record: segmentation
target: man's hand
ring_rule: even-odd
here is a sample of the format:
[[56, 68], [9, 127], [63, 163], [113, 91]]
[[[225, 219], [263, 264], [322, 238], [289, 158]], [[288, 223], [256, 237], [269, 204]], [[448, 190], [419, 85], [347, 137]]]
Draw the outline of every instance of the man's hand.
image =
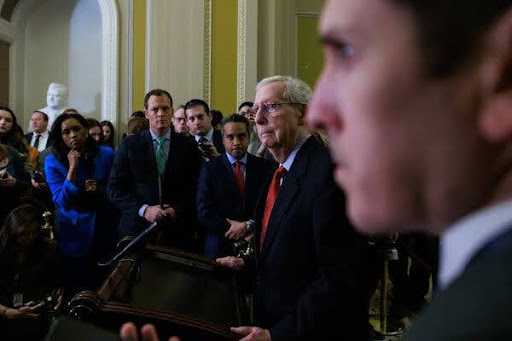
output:
[[232, 256], [228, 256], [226, 257], [218, 258], [216, 259], [216, 263], [222, 266], [224, 266], [234, 270], [241, 270], [244, 266], [244, 260], [241, 258], [236, 257]]
[[84, 185], [85, 191], [90, 192], [94, 192], [98, 190], [98, 185], [96, 180], [94, 179], [89, 179], [85, 180], [85, 187]]
[[[138, 339], [136, 326], [131, 322], [123, 324], [120, 330], [120, 334], [119, 335], [121, 340], [126, 341], [137, 341]], [[142, 341], [159, 341], [159, 339], [154, 325], [150, 324], [145, 324], [141, 329], [141, 333]], [[176, 337], [171, 337], [168, 341], [181, 341]]]
[[176, 218], [176, 211], [169, 205], [166, 204], [162, 206], [164, 206], [164, 211], [170, 215], [173, 220], [177, 219]]
[[243, 238], [249, 233], [247, 229], [247, 223], [245, 222], [241, 222], [233, 220], [226, 218], [226, 219], [230, 224], [231, 225], [229, 229], [225, 234], [225, 238], [231, 239], [238, 240]]
[[81, 154], [78, 150], [72, 149], [68, 152], [67, 158], [68, 156], [69, 168], [70, 169], [76, 169], [79, 163], [79, 161]]
[[37, 310], [41, 307], [41, 304], [34, 304], [36, 303], [32, 301], [16, 309], [10, 308], [8, 308], [5, 312], [4, 316], [9, 319], [35, 318], [39, 317], [40, 315], [41, 314], [34, 312]]
[[269, 330], [258, 327], [240, 326], [242, 327], [231, 327], [231, 331], [244, 337], [238, 341], [271, 341], [271, 338]]
[[154, 223], [158, 218], [168, 212], [162, 209], [159, 205], [154, 205], [152, 206], [148, 206], [144, 212], [144, 218], [151, 223]]
[[213, 144], [209, 144], [211, 145], [208, 145], [208, 150], [206, 152], [207, 156], [210, 157], [216, 157], [220, 156], [220, 155], [216, 148]]

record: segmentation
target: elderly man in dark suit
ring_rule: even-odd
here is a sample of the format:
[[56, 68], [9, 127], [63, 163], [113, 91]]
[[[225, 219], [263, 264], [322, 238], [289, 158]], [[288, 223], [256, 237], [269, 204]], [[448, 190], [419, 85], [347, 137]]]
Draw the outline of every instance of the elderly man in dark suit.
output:
[[[259, 136], [262, 142], [270, 151], [280, 166], [268, 182], [256, 208], [255, 261], [253, 272], [254, 286], [254, 324], [259, 327], [240, 327], [232, 329], [246, 340], [336, 340], [344, 337], [348, 340], [368, 340], [367, 324], [368, 318], [365, 269], [367, 243], [353, 231], [345, 215], [343, 194], [334, 184], [331, 161], [328, 151], [308, 130], [304, 124], [306, 107], [311, 93], [310, 87], [300, 80], [285, 76], [275, 76], [263, 80], [257, 85], [254, 112]], [[238, 269], [245, 265], [243, 259], [232, 257], [218, 258], [220, 264]]]
[[162, 244], [183, 249], [194, 250], [195, 226], [195, 199], [197, 178], [200, 161], [196, 146], [189, 138], [172, 132], [170, 128], [172, 115], [172, 98], [166, 90], [155, 89], [147, 93], [144, 101], [145, 115], [149, 122], [149, 130], [125, 138], [116, 154], [107, 189], [108, 198], [123, 212], [120, 224], [120, 237], [135, 236], [144, 228], [166, 213], [172, 217], [172, 223], [163, 230], [164, 239]]
[[205, 246], [204, 251], [206, 257], [214, 258], [233, 254], [233, 242], [244, 238], [253, 232], [254, 220], [254, 208], [262, 188], [275, 169], [275, 162], [262, 159], [247, 153], [250, 133], [249, 122], [244, 116], [233, 114], [221, 120], [223, 138], [223, 142], [226, 152], [220, 156], [202, 165], [199, 177], [197, 197], [197, 212], [199, 224], [206, 230]]

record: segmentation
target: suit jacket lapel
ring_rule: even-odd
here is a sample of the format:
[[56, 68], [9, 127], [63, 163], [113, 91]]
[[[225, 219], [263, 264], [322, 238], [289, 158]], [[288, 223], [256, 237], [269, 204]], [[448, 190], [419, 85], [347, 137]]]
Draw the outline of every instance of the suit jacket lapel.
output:
[[246, 200], [246, 198], [251, 198], [258, 195], [260, 188], [256, 187], [257, 180], [257, 176], [261, 169], [257, 169], [257, 165], [254, 160], [255, 156], [251, 155], [252, 154], [247, 153], [247, 158], [246, 173], [245, 182], [244, 205], [243, 210], [244, 214], [247, 214], [252, 216], [254, 212], [246, 212], [246, 206], [245, 208], [246, 203], [250, 202], [250, 200]]
[[262, 260], [266, 255], [271, 246], [284, 216], [294, 199], [300, 189], [299, 180], [306, 172], [307, 162], [311, 144], [311, 137], [304, 144], [297, 154], [290, 170], [286, 176], [281, 187], [269, 219], [267, 230], [261, 253]]
[[158, 202], [159, 189], [158, 188], [158, 173], [157, 169], [155, 153], [153, 145], [152, 137], [148, 129], [143, 134], [143, 141], [145, 145], [144, 149], [148, 158], [148, 161], [151, 165], [151, 174], [149, 175], [154, 188], [153, 199]]

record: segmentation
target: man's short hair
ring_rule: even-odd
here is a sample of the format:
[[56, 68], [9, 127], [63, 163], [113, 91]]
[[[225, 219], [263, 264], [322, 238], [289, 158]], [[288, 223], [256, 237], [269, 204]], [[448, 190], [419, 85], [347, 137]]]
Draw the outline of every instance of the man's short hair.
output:
[[215, 110], [212, 109], [211, 112], [212, 117], [212, 121], [211, 122], [212, 126], [216, 126], [217, 124], [221, 123], [222, 119], [223, 119], [223, 115], [221, 111]]
[[284, 85], [285, 89], [283, 96], [288, 102], [293, 103], [297, 103], [305, 105], [308, 103], [312, 95], [312, 91], [310, 86], [303, 81], [289, 76], [279, 76], [273, 76], [262, 79], [256, 86], [256, 92], [258, 92], [262, 87], [275, 82], [280, 82]]
[[148, 101], [151, 96], [166, 96], [168, 97], [170, 101], [171, 107], [173, 106], [173, 100], [170, 94], [170, 93], [165, 90], [159, 89], [153, 89], [146, 94], [144, 101], [144, 108], [147, 109], [148, 109]]
[[210, 115], [210, 110], [208, 104], [204, 101], [200, 99], [191, 99], [193, 100], [189, 100], [185, 105], [185, 111], [195, 106], [199, 105], [203, 106], [204, 109], [207, 115]]
[[244, 101], [246, 102], [241, 103], [238, 108], [238, 112], [239, 111], [245, 106], [248, 106], [252, 108], [254, 105], [254, 103], [249, 101]]
[[127, 134], [133, 135], [149, 129], [149, 124], [147, 119], [135, 116], [130, 119], [127, 124]]
[[249, 120], [244, 116], [236, 113], [226, 117], [221, 120], [221, 127], [222, 135], [224, 135], [224, 128], [225, 124], [230, 123], [244, 123], [246, 127], [246, 130], [249, 137], [250, 135], [250, 125]]
[[135, 117], [145, 118], [145, 116], [144, 112], [139, 110], [140, 111], [136, 111], [132, 113], [130, 117], [132, 118]]
[[37, 110], [33, 111], [33, 112], [31, 116], [35, 114], [35, 113], [39, 113], [42, 117], [45, 122], [48, 122], [49, 120], [48, 115], [45, 113], [41, 111]]
[[423, 57], [426, 74], [436, 77], [443, 77], [452, 74], [469, 59], [482, 51], [481, 41], [484, 35], [491, 26], [512, 4], [512, 0], [494, 0], [490, 1], [480, 0], [427, 0], [392, 0], [396, 3], [410, 10], [415, 19], [418, 45]]

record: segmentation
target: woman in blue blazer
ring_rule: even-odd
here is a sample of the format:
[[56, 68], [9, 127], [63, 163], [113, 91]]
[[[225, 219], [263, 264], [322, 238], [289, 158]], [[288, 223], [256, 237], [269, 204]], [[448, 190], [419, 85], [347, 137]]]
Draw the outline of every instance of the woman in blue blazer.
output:
[[108, 257], [112, 250], [115, 240], [115, 210], [106, 198], [104, 193], [114, 156], [114, 151], [110, 148], [96, 145], [88, 135], [87, 124], [83, 116], [72, 113], [64, 113], [58, 117], [52, 127], [52, 134], [54, 134], [53, 153], [47, 157], [45, 166], [47, 182], [51, 191], [56, 210], [56, 215], [58, 250], [60, 254], [67, 288], [69, 294], [85, 289], [96, 290], [101, 280], [101, 274], [96, 264], [99, 259]]

